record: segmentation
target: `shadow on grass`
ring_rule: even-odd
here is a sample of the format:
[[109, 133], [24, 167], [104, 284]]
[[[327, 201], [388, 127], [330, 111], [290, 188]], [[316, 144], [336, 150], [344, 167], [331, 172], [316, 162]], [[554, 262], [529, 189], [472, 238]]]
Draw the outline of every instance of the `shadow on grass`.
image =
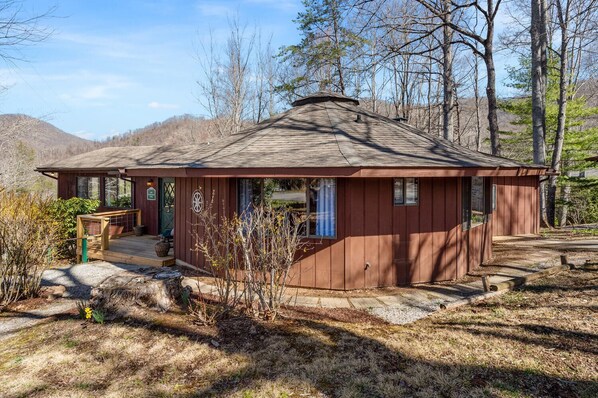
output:
[[473, 334], [490, 336], [510, 341], [517, 341], [529, 345], [541, 346], [550, 349], [556, 349], [568, 351], [575, 350], [598, 356], [598, 334], [567, 330], [544, 325], [532, 324], [514, 324], [506, 322], [465, 322], [459, 321], [457, 322], [444, 322], [436, 323], [433, 327], [437, 330], [461, 330]]
[[[221, 320], [212, 328], [195, 326], [187, 322], [173, 323], [153, 322], [141, 316], [115, 322], [134, 328], [148, 330], [154, 335], [172, 338], [181, 337], [208, 345], [218, 342], [215, 348], [231, 358], [243, 357], [243, 364], [226, 368], [215, 368], [216, 376], [201, 381], [180, 379], [193, 387], [184, 392], [167, 394], [180, 397], [224, 397], [249, 391], [249, 397], [265, 385], [276, 384], [282, 389], [300, 390], [307, 396], [323, 395], [328, 397], [469, 396], [517, 395], [574, 397], [579, 396], [598, 396], [598, 382], [594, 379], [565, 378], [539, 370], [505, 365], [489, 365], [483, 358], [466, 362], [457, 362], [435, 357], [431, 354], [423, 357], [396, 348], [402, 344], [425, 344], [425, 338], [418, 339], [417, 334], [400, 332], [412, 329], [434, 334], [441, 341], [447, 330], [459, 330], [479, 335], [567, 352], [575, 350], [592, 355], [598, 354], [596, 334], [558, 329], [553, 327], [530, 324], [513, 325], [506, 322], [433, 322], [421, 328], [416, 325], [403, 328], [388, 326], [357, 311], [345, 310], [316, 312], [312, 309], [295, 308], [289, 318], [267, 323], [243, 316]], [[84, 386], [66, 384], [65, 388], [92, 390], [97, 395], [110, 392], [112, 380], [125, 378], [145, 366], [151, 367], [149, 378], [142, 381], [144, 395], [153, 396], [165, 395], [159, 381], [168, 370], [168, 363], [152, 363], [151, 358], [142, 360], [124, 353], [119, 353], [121, 360], [111, 371], [106, 381]], [[189, 356], [190, 366], [210, 368], [210, 358]], [[342, 323], [363, 321], [356, 332]], [[471, 350], [458, 341], [450, 349]], [[526, 286], [526, 290], [535, 294], [534, 286]], [[586, 286], [578, 290], [586, 290], [595, 286]], [[483, 350], [473, 355], [486, 355]], [[562, 289], [571, 286], [553, 286]]]
[[[244, 317], [238, 317], [217, 322], [214, 330], [191, 325], [167, 326], [133, 318], [124, 322], [128, 327], [147, 329], [155, 333], [175, 337], [184, 336], [193, 341], [208, 344], [218, 341], [218, 349], [230, 356], [240, 355], [246, 358], [248, 365], [219, 373], [218, 377], [189, 392], [172, 395], [182, 397], [225, 397], [235, 393], [248, 392], [248, 397], [267, 383], [280, 383], [282, 389], [300, 385], [308, 396], [319, 394], [330, 397], [464, 396], [493, 396], [491, 390], [536, 396], [593, 396], [598, 393], [598, 383], [591, 380], [564, 379], [538, 371], [505, 366], [494, 367], [461, 363], [451, 363], [411, 356], [375, 339], [353, 332], [340, 325], [330, 325], [346, 319], [346, 315], [319, 315], [320, 320], [314, 320], [312, 310], [296, 309], [294, 318], [267, 323]], [[558, 333], [570, 340], [595, 338], [596, 335], [544, 329], [539, 331], [532, 325], [523, 326], [535, 333]], [[390, 335], [394, 333], [379, 322], [375, 325], [367, 323], [362, 327], [373, 329], [380, 334]], [[503, 336], [529, 344], [542, 344], [540, 339], [518, 339], [516, 335]], [[438, 334], [444, 327], [468, 329], [468, 325], [447, 323], [438, 325]], [[198, 358], [188, 358], [199, 366], [211, 366]], [[577, 347], [572, 343], [557, 348], [566, 350]], [[162, 390], [156, 389], [147, 393], [159, 395]], [[160, 365], [153, 371], [160, 373]]]

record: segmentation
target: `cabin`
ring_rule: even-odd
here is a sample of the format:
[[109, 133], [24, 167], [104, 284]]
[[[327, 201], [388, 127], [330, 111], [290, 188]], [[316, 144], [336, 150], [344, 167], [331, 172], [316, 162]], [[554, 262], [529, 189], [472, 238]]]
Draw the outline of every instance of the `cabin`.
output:
[[196, 145], [105, 148], [41, 166], [37, 170], [58, 180], [58, 196], [64, 198], [76, 196], [98, 198], [102, 203], [102, 211], [110, 211], [124, 204], [134, 210], [150, 236], [174, 227], [174, 263], [202, 269], [204, 258], [193, 249], [193, 234], [202, 232], [197, 224], [197, 213], [208, 200], [213, 199], [220, 216], [238, 213], [259, 202], [291, 208], [306, 220], [301, 229], [313, 247], [294, 266], [289, 285], [308, 288], [347, 290], [455, 280], [492, 257], [492, 240], [494, 236], [539, 233], [539, 180], [548, 170], [542, 166], [525, 164], [471, 150], [423, 132], [404, 122], [390, 119], [360, 107], [358, 100], [337, 94], [321, 92], [296, 100], [288, 111], [229, 137]]

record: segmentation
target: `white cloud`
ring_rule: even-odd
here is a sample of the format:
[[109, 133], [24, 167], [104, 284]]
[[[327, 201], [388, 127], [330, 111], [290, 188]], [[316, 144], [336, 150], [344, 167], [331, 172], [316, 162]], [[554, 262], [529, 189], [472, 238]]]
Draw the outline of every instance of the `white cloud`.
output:
[[230, 16], [234, 14], [234, 10], [232, 7], [215, 2], [204, 1], [200, 1], [196, 6], [200, 13], [204, 16], [222, 17], [226, 17]]
[[59, 99], [67, 101], [92, 101], [112, 99], [117, 98], [119, 93], [124, 89], [134, 86], [134, 83], [126, 77], [117, 75], [96, 73], [91, 73], [87, 71], [80, 71], [66, 75], [50, 75], [45, 77], [46, 80], [67, 81], [71, 83], [75, 83], [72, 90], [59, 94]]
[[175, 104], [160, 103], [156, 101], [153, 101], [148, 104], [148, 106], [149, 108], [154, 109], [175, 109], [179, 108], [179, 105]]
[[300, 5], [298, 1], [290, 0], [246, 0], [247, 3], [260, 5], [285, 11], [289, 11], [296, 12], [300, 9]]

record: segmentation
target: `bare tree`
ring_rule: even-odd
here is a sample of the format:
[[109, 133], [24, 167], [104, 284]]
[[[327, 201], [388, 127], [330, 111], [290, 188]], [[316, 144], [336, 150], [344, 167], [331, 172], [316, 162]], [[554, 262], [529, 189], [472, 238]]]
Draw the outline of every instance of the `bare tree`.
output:
[[[531, 0], [531, 19], [530, 23], [532, 82], [532, 129], [533, 151], [533, 159], [534, 163], [544, 165], [546, 164], [546, 146], [545, 142], [546, 136], [546, 111], [547, 69], [547, 51], [548, 47], [547, 24], [547, 11], [546, 0]], [[541, 218], [545, 224], [547, 223], [546, 210], [546, 185], [544, 182], [540, 184], [540, 214]]]
[[[497, 116], [498, 105], [496, 91], [496, 73], [494, 61], [494, 34], [496, 17], [502, 0], [487, 0], [483, 2], [476, 0], [464, 3], [451, 3], [453, 13], [460, 11], [467, 14], [470, 18], [462, 18], [457, 21], [443, 18], [447, 12], [437, 3], [427, 0], [416, 0], [425, 7], [434, 15], [442, 19], [442, 24], [450, 27], [458, 37], [454, 42], [465, 45], [477, 56], [484, 60], [486, 68], [486, 77], [487, 81], [486, 94], [488, 102], [488, 121], [492, 154], [499, 155], [501, 151], [499, 137], [498, 114]], [[481, 26], [477, 22], [481, 20]]]
[[215, 121], [219, 136], [226, 136], [236, 133], [242, 128], [243, 122], [248, 116], [249, 109], [248, 104], [249, 84], [251, 69], [251, 63], [256, 36], [255, 32], [247, 33], [246, 28], [240, 25], [238, 17], [229, 21], [230, 31], [224, 49], [218, 47], [211, 32], [209, 45], [201, 44], [197, 55], [202, 73], [202, 79], [198, 80], [199, 94], [198, 99], [201, 104]]
[[24, 2], [20, 0], [0, 0], [0, 58], [10, 63], [27, 60], [20, 52], [24, 46], [32, 45], [44, 41], [51, 35], [52, 30], [44, 24], [56, 9], [53, 7], [42, 13], [31, 15], [25, 8]]
[[[598, 0], [555, 0], [556, 22], [560, 35], [560, 46], [557, 51], [559, 63], [558, 114], [551, 164], [551, 168], [557, 173], [561, 168], [561, 160], [567, 125], [567, 108], [569, 100], [573, 97], [577, 85], [578, 67], [582, 53], [586, 47], [596, 42], [598, 17], [595, 13], [598, 9]], [[557, 175], [550, 175], [549, 180], [547, 206], [547, 216], [549, 225], [555, 226], [556, 211]]]

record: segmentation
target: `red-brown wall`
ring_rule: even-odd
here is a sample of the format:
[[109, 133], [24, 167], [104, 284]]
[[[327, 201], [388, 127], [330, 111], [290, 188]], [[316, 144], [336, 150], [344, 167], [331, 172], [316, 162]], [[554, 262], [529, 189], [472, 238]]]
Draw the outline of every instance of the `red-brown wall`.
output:
[[150, 179], [154, 181], [152, 186], [156, 191], [156, 200], [150, 201], [147, 200], [147, 193], [149, 177], [136, 177], [132, 178], [135, 182], [134, 191], [134, 207], [140, 209], [141, 209], [142, 218], [142, 222], [146, 227], [146, 232], [151, 235], [157, 235], [160, 233], [159, 228], [159, 209], [160, 187], [158, 183], [159, 179], [155, 177]]
[[[295, 265], [291, 274], [290, 285], [307, 287], [344, 290], [410, 284], [414, 283], [449, 280], [461, 277], [492, 255], [491, 234], [493, 220], [464, 232], [461, 227], [461, 178], [420, 178], [420, 200], [417, 206], [393, 206], [393, 178], [339, 178], [337, 182], [337, 235], [335, 239], [312, 240], [313, 248]], [[236, 207], [236, 180], [223, 178], [176, 178], [175, 258], [196, 266], [203, 266], [203, 258], [193, 250], [194, 239], [191, 230], [201, 234], [196, 217], [191, 210], [191, 197], [194, 190], [200, 188], [207, 199], [213, 193], [215, 203], [219, 203], [218, 216], [231, 215]]]
[[[133, 208], [141, 209], [142, 223], [146, 226], [148, 234], [154, 235], [158, 235], [158, 227], [159, 187], [157, 183], [158, 178], [153, 178], [154, 183], [154, 187], [157, 191], [156, 201], [146, 201], [147, 182], [150, 178], [140, 177], [133, 177], [134, 184], [133, 189], [134, 201]], [[77, 196], [77, 176], [88, 177], [104, 177], [109, 176], [105, 173], [66, 173], [62, 172], [58, 174], [58, 189], [57, 197], [67, 199]], [[100, 190], [100, 198], [103, 204], [104, 199], [103, 184], [101, 181]], [[114, 209], [101, 206], [97, 211], [109, 211]]]
[[[496, 209], [487, 223], [465, 231], [461, 228], [461, 178], [419, 178], [419, 204], [414, 206], [393, 206], [393, 178], [338, 178], [337, 183], [337, 235], [335, 239], [311, 240], [313, 247], [294, 267], [289, 284], [296, 286], [345, 290], [449, 280], [461, 277], [492, 255], [492, 236], [534, 233], [539, 232], [538, 199], [538, 177], [496, 177], [493, 182], [497, 185], [497, 198]], [[236, 179], [224, 178], [176, 178], [175, 215], [175, 258], [196, 266], [203, 266], [203, 257], [193, 250], [194, 242], [193, 232], [202, 234], [191, 208], [191, 197], [194, 190], [201, 189], [207, 202], [212, 196], [219, 215], [232, 215], [237, 206]], [[135, 177], [135, 207], [142, 209], [142, 219], [150, 234], [158, 234], [158, 201], [146, 201], [147, 178]], [[76, 196], [76, 176], [107, 176], [99, 173], [60, 173], [58, 177], [58, 197], [65, 198]], [[154, 178], [156, 190], [158, 178]]]
[[495, 177], [494, 181], [497, 191], [497, 199], [496, 208], [494, 212], [493, 235], [498, 236], [525, 234], [534, 234], [539, 233], [540, 225], [539, 212], [539, 177], [535, 176], [529, 176], [525, 177]]

